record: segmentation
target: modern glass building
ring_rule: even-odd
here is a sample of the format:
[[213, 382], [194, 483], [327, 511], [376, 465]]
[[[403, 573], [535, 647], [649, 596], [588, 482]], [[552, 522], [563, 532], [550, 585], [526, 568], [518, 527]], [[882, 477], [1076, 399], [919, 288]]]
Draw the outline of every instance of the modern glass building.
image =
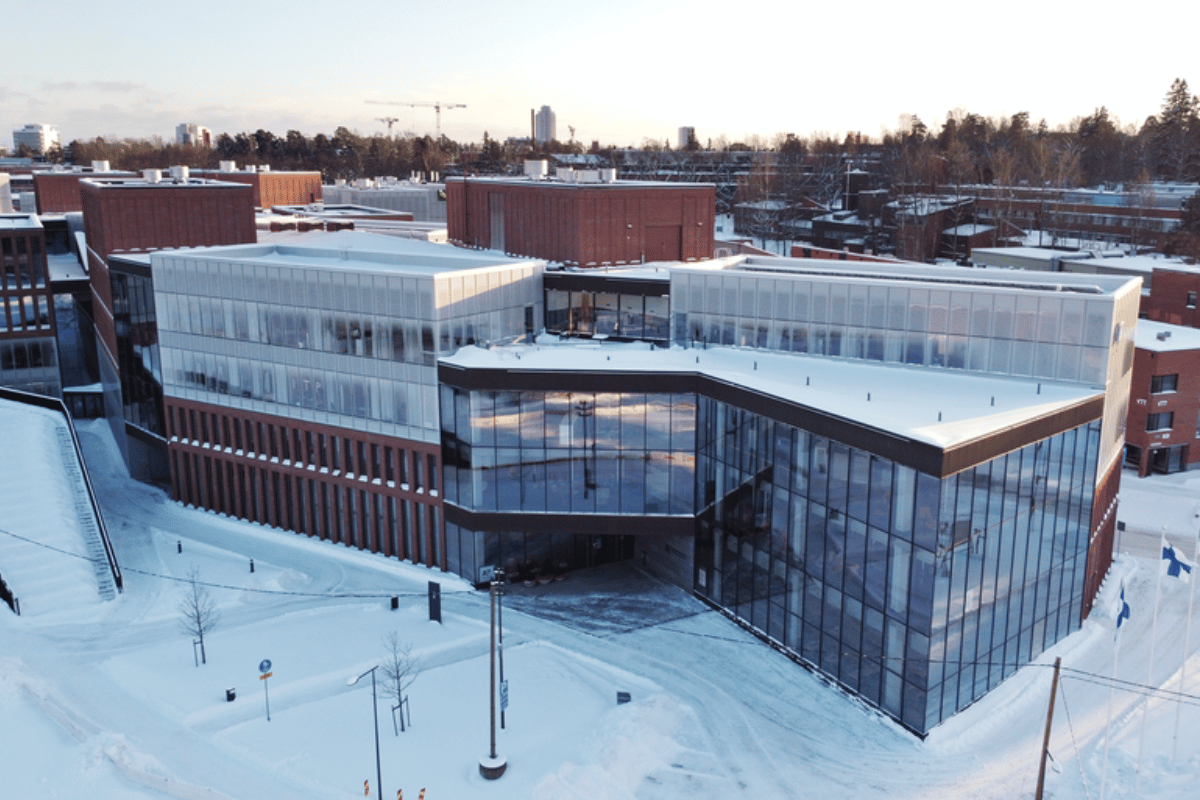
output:
[[560, 335], [531, 346], [487, 350], [468, 348], [439, 361], [448, 567], [474, 579], [490, 566], [534, 574], [541, 563], [579, 563], [594, 541], [640, 559], [921, 735], [977, 699], [1080, 625], [1111, 559], [1113, 518], [1138, 295], [1138, 281], [1091, 276], [1032, 276], [932, 267], [843, 266], [786, 259], [737, 259], [723, 264], [670, 270], [671, 342], [613, 342], [622, 336], [597, 325], [600, 296], [615, 311], [640, 287], [617, 276], [558, 277], [546, 281], [547, 325]]
[[[131, 355], [160, 378], [172, 488], [183, 502], [484, 580], [490, 567], [524, 577], [630, 558], [688, 590], [919, 735], [971, 703], [1081, 625], [1111, 560], [1123, 427], [1127, 410], [1139, 281], [1111, 277], [746, 257], [625, 271], [545, 271], [543, 263], [360, 234], [329, 234], [293, 242], [153, 253], [149, 258], [157, 354], [139, 347], [133, 302], [146, 288], [129, 282]], [[115, 312], [127, 294], [113, 288]]]
[[198, 250], [157, 252], [150, 256], [164, 407], [163, 421], [174, 496], [189, 504], [436, 567], [446, 567], [441, 506], [441, 456], [437, 403], [436, 359], [469, 344], [511, 343], [527, 336], [540, 309], [540, 264], [367, 234], [313, 234], [297, 245], [242, 245]]

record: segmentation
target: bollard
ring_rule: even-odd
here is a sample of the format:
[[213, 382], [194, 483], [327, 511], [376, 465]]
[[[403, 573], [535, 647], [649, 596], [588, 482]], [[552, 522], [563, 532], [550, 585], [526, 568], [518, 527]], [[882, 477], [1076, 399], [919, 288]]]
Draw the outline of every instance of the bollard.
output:
[[249, 564], [250, 568], [250, 572], [253, 573], [255, 572], [255, 568], [254, 561], [251, 557]]
[[391, 610], [397, 610], [399, 606], [398, 596], [391, 596]]
[[177, 540], [177, 551], [178, 553], [182, 553], [182, 545], [181, 540]]

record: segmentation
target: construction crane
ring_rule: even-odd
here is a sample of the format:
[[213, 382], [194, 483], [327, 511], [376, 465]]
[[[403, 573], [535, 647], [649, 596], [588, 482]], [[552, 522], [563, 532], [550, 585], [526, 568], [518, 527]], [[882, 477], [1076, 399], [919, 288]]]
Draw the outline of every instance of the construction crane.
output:
[[440, 113], [443, 108], [448, 110], [458, 108], [466, 108], [465, 104], [434, 102], [413, 102], [381, 101], [369, 100], [364, 102], [369, 104], [392, 105], [396, 105], [412, 107], [431, 107], [435, 109], [436, 117], [436, 126], [437, 138], [441, 139], [440, 120]]
[[390, 117], [385, 117], [381, 118], [374, 118], [378, 121], [382, 122], [386, 124], [389, 132], [389, 137], [392, 131], [392, 127], [395, 122], [399, 121], [398, 118]]

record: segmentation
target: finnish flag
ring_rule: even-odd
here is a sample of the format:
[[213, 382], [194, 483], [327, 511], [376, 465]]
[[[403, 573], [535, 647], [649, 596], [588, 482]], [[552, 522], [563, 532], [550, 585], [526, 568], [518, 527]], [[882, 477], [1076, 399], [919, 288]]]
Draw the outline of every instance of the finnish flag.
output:
[[1131, 608], [1125, 599], [1125, 588], [1123, 584], [1122, 586], [1120, 594], [1120, 605], [1116, 626], [1118, 631], [1123, 621], [1129, 619], [1131, 615]]
[[1177, 554], [1173, 546], [1164, 543], [1162, 550], [1162, 559], [1167, 562], [1166, 567], [1166, 572], [1167, 576], [1180, 579], [1187, 581], [1192, 570], [1192, 565], [1187, 562], [1183, 557]]

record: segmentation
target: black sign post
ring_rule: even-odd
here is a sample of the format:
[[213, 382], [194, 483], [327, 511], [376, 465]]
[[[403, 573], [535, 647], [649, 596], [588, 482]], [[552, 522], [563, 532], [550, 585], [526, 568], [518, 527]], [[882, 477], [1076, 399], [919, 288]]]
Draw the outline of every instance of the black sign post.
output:
[[431, 580], [428, 585], [429, 619], [442, 624], [441, 612], [440, 591], [440, 584]]

